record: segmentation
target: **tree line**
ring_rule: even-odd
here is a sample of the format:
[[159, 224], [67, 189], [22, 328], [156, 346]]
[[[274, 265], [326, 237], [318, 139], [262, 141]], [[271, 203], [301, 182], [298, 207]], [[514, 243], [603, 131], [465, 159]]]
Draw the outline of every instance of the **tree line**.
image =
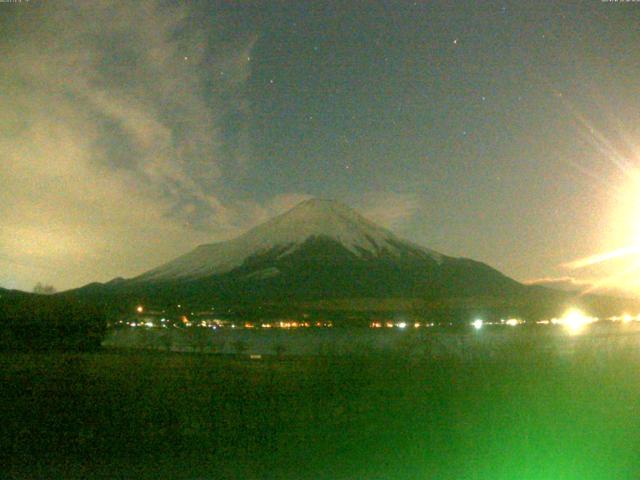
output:
[[75, 299], [61, 297], [54, 295], [33, 295], [21, 293], [10, 294], [5, 291], [0, 297], [0, 350], [9, 351], [88, 351], [98, 349], [106, 331], [106, 316], [104, 311], [98, 306]]

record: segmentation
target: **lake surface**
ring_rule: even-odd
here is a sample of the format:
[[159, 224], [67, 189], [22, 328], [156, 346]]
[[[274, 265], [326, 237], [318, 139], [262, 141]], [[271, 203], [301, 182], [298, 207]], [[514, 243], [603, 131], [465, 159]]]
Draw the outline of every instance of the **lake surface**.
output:
[[255, 328], [251, 329], [237, 328], [163, 328], [127, 327], [110, 331], [102, 345], [113, 348], [137, 348], [166, 351], [258, 355], [342, 355], [395, 354], [415, 356], [452, 356], [467, 357], [475, 355], [485, 356], [495, 354], [504, 349], [535, 349], [554, 354], [570, 354], [583, 348], [605, 353], [612, 350], [640, 348], [640, 323], [636, 322], [629, 324], [603, 322], [586, 327], [581, 332], [571, 332], [561, 326], [484, 326], [480, 331], [470, 327], [446, 328], [363, 328], [301, 328], [293, 329]]

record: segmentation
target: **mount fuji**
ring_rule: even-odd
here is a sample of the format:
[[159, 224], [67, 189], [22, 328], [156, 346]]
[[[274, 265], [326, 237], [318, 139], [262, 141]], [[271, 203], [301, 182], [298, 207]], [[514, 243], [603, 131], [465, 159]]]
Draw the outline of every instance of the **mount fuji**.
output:
[[379, 312], [413, 311], [466, 318], [471, 314], [514, 315], [537, 317], [556, 314], [574, 295], [541, 287], [521, 284], [483, 263], [469, 259], [451, 257], [400, 238], [390, 231], [368, 220], [349, 207], [331, 200], [311, 199], [231, 240], [199, 246], [190, 252], [131, 279], [118, 279], [102, 284], [91, 284], [68, 293], [121, 305], [142, 302], [164, 307], [186, 304], [193, 308], [219, 308], [250, 311], [271, 309], [280, 312], [329, 310]]
[[354, 260], [372, 260], [385, 257], [389, 259], [413, 258], [427, 260], [440, 264], [444, 258], [441, 254], [400, 239], [391, 232], [371, 222], [353, 210], [337, 202], [329, 200], [312, 199], [303, 202], [292, 209], [254, 228], [237, 238], [229, 241], [199, 246], [195, 250], [134, 279], [140, 282], [150, 281], [154, 282], [179, 279], [194, 279], [228, 272], [260, 257], [268, 257], [275, 263], [292, 254], [300, 254], [306, 247], [323, 242], [337, 249], [333, 254], [350, 257]]

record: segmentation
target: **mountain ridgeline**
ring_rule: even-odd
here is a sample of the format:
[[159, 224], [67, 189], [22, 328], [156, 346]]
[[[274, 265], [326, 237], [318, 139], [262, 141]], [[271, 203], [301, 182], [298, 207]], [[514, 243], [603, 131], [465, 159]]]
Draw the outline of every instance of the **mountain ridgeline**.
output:
[[103, 284], [92, 284], [67, 294], [128, 308], [137, 301], [163, 308], [184, 304], [193, 309], [233, 310], [248, 315], [287, 315], [305, 312], [339, 312], [362, 315], [414, 313], [427, 318], [462, 321], [473, 315], [492, 317], [518, 316], [533, 319], [559, 315], [566, 307], [577, 303], [588, 307], [597, 314], [623, 307], [628, 301], [591, 296], [581, 297], [540, 287], [523, 285], [483, 263], [468, 259], [450, 257], [407, 241], [366, 219], [348, 207], [334, 201], [311, 199], [232, 240], [200, 246], [185, 255], [131, 279], [119, 279]]

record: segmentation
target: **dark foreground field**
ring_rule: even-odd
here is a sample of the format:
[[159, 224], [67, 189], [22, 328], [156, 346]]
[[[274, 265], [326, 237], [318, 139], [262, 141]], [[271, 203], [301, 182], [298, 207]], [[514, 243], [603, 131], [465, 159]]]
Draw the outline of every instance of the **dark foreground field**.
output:
[[640, 479], [640, 356], [632, 351], [590, 353], [587, 347], [571, 357], [551, 358], [515, 347], [510, 351], [484, 358], [404, 359], [392, 356], [247, 360], [203, 355], [148, 353], [49, 354], [35, 355], [3, 354], [0, 358], [0, 468], [3, 478], [42, 478], [343, 479], [485, 479], [489, 480]]

